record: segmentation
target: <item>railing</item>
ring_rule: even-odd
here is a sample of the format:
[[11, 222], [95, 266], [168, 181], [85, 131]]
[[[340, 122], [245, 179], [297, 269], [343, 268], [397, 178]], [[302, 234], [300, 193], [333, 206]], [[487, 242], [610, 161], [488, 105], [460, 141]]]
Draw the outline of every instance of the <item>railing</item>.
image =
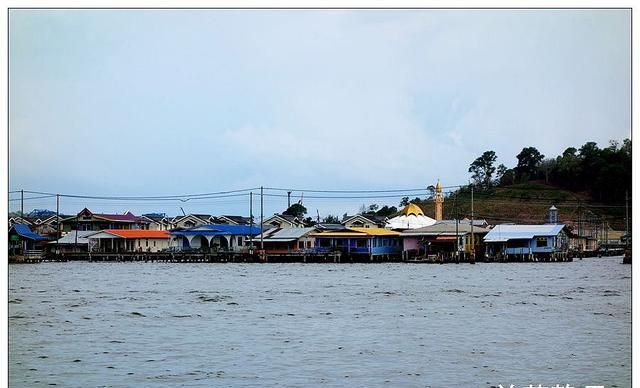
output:
[[42, 259], [43, 257], [43, 251], [41, 250], [25, 250], [24, 253], [24, 257], [27, 259]]
[[509, 248], [509, 247], [505, 249], [505, 254], [528, 254], [532, 253], [531, 248], [527, 247], [515, 248]]

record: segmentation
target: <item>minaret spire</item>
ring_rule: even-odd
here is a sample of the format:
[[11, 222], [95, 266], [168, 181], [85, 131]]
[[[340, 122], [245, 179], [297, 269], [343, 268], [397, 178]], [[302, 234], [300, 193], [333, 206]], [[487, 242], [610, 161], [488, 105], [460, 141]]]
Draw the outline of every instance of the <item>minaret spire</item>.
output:
[[434, 198], [435, 206], [435, 220], [437, 221], [441, 221], [443, 217], [443, 209], [444, 197], [442, 193], [442, 188], [439, 179], [438, 180], [435, 189], [435, 194]]

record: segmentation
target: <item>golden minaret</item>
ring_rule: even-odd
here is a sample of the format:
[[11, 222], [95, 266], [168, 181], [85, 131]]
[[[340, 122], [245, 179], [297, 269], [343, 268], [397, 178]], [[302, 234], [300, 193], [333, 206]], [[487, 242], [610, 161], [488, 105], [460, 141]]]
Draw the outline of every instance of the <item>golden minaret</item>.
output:
[[437, 221], [441, 221], [442, 219], [443, 213], [443, 209], [444, 197], [442, 193], [442, 189], [439, 180], [438, 181], [435, 188], [435, 194], [434, 198], [435, 206], [435, 220]]

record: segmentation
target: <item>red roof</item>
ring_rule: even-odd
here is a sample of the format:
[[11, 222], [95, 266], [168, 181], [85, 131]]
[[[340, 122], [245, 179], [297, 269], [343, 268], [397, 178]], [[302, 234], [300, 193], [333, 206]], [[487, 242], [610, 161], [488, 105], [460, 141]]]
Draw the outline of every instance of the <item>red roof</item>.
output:
[[141, 217], [136, 216], [129, 211], [123, 214], [94, 213], [87, 208], [85, 208], [78, 213], [77, 217], [80, 217], [80, 215], [91, 215], [97, 218], [105, 219], [110, 221], [125, 222], [137, 222], [141, 221]]
[[130, 230], [114, 229], [105, 230], [105, 231], [123, 238], [136, 239], [141, 239], [139, 238], [148, 239], [169, 239], [169, 232], [160, 230], [140, 230], [132, 229]]
[[98, 218], [102, 218], [113, 221], [130, 222], [135, 222], [139, 221], [139, 217], [132, 214], [132, 213], [129, 212], [125, 214], [116, 214], [96, 213], [92, 213], [94, 217]]

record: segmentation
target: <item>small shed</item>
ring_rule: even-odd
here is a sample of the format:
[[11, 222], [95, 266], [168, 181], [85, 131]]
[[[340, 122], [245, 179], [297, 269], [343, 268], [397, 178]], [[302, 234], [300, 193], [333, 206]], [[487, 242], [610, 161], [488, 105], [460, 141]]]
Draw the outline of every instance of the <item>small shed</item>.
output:
[[63, 253], [77, 253], [88, 252], [89, 240], [87, 236], [97, 233], [92, 231], [81, 231], [73, 230], [56, 241], [52, 241], [47, 244], [52, 248], [57, 248], [57, 251]]
[[28, 225], [20, 224], [13, 224], [8, 231], [9, 241], [9, 252], [13, 255], [23, 255], [30, 251], [40, 251], [49, 239], [48, 237], [37, 234], [33, 232]]
[[487, 255], [491, 257], [500, 256], [504, 257], [511, 256], [550, 256], [560, 253], [566, 253], [568, 249], [568, 240], [566, 226], [562, 224], [526, 225], [503, 224], [495, 226], [485, 237], [484, 241], [487, 245]]
[[[312, 250], [315, 244], [315, 238], [310, 234], [317, 230], [313, 227], [298, 228], [294, 227], [292, 228], [285, 228], [271, 229], [265, 233], [262, 241], [264, 245], [264, 249], [266, 253], [287, 253], [302, 252], [308, 250]], [[254, 245], [259, 244], [258, 240], [255, 240]]]

